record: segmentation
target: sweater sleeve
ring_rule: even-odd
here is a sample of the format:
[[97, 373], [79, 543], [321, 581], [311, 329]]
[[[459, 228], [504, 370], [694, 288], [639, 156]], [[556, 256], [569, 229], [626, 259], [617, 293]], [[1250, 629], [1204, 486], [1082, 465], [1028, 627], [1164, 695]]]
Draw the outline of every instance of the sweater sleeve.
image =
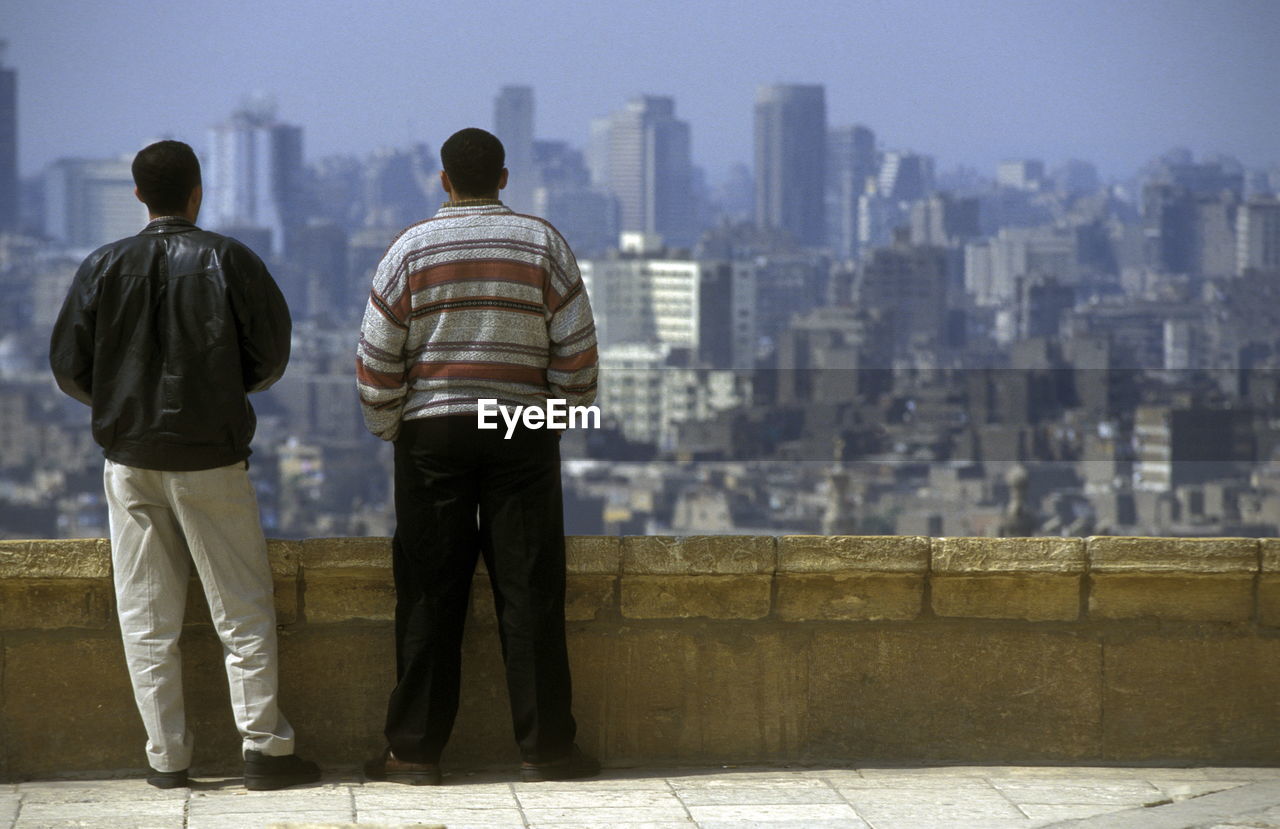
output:
[[369, 299], [364, 313], [356, 359], [357, 387], [366, 426], [372, 434], [384, 440], [394, 440], [398, 435], [402, 413], [408, 394], [408, 362], [404, 351], [409, 327], [410, 299], [406, 275], [394, 245], [380, 263], [374, 277]]
[[551, 396], [565, 399], [570, 406], [590, 405], [596, 399], [597, 379], [597, 348], [595, 328], [590, 302], [574, 256], [565, 240], [556, 231], [552, 231], [548, 246], [552, 255], [550, 280], [548, 333], [550, 342], [550, 357], [547, 374]]

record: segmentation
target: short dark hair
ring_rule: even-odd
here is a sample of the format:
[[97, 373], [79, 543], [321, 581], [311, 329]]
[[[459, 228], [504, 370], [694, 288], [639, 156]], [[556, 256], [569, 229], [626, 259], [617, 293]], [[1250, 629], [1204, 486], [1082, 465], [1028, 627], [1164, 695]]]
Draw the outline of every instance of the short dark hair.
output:
[[441, 147], [441, 160], [443, 168], [454, 188], [454, 192], [469, 195], [487, 194], [498, 190], [500, 177], [505, 164], [505, 150], [500, 140], [492, 134], [480, 128], [465, 128], [451, 135]]
[[182, 141], [164, 140], [149, 145], [137, 153], [132, 163], [132, 175], [142, 200], [153, 214], [168, 213], [180, 213], [185, 210], [193, 190], [201, 184], [201, 171], [199, 161], [191, 147]]

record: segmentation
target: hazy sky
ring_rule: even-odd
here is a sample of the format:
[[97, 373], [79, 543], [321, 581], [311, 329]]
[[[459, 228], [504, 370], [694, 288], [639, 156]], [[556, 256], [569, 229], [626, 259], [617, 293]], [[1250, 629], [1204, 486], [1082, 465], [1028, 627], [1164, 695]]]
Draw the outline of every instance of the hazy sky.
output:
[[932, 153], [942, 169], [965, 163], [991, 175], [1001, 157], [1039, 157], [1052, 165], [1072, 156], [1093, 160], [1105, 175], [1124, 175], [1171, 146], [1234, 154], [1251, 167], [1280, 164], [1280, 0], [790, 0], [786, 2], [543, 0], [498, 3], [493, 0], [308, 0], [304, 2], [0, 0], [0, 38], [10, 41], [6, 62], [19, 70], [19, 164], [26, 175], [63, 156], [99, 157], [132, 152], [156, 136], [180, 137], [203, 151], [208, 126], [225, 118], [248, 93], [274, 94], [282, 120], [303, 125], [307, 159], [423, 140], [433, 147], [462, 126], [491, 127], [493, 98], [502, 84], [523, 83], [535, 87], [537, 136], [585, 144], [591, 118], [609, 113], [637, 93], [670, 94], [692, 128], [694, 159], [715, 176], [734, 161], [751, 162], [754, 88], [771, 82], [825, 83], [830, 125], [863, 123], [874, 129], [882, 147]]

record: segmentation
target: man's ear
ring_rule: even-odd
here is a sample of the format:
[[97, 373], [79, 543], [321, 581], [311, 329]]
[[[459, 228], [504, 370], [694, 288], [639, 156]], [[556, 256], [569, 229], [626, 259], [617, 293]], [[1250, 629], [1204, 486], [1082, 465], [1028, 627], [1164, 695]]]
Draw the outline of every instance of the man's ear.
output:
[[142, 196], [141, 196], [139, 188], [135, 186], [134, 193], [135, 196], [139, 202], [145, 203]]
[[444, 191], [451, 196], [453, 191], [452, 185], [446, 172], [442, 169], [440, 172], [440, 182]]
[[501, 190], [507, 186], [508, 182], [509, 173], [508, 169], [504, 167], [501, 172], [498, 182], [498, 189]]

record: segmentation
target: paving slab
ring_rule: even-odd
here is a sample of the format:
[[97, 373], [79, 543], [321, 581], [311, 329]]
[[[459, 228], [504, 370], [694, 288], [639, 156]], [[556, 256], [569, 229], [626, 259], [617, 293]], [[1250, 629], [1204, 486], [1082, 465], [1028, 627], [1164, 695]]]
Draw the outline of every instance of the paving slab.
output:
[[643, 789], [637, 790], [609, 791], [602, 788], [578, 792], [570, 791], [549, 791], [522, 789], [516, 793], [520, 806], [527, 809], [584, 808], [657, 808], [662, 809], [681, 808], [676, 794], [669, 789], [665, 791]]
[[842, 803], [846, 802], [836, 790], [829, 787], [813, 788], [777, 787], [727, 787], [677, 790], [680, 800], [687, 806], [728, 805], [774, 805]]
[[417, 808], [419, 809], [373, 810], [357, 812], [357, 823], [366, 823], [398, 825], [419, 823], [434, 824], [444, 824], [453, 829], [460, 826], [483, 826], [487, 827], [504, 826], [523, 827], [525, 822], [518, 809]]
[[1065, 781], [1042, 777], [1013, 780], [993, 780], [992, 784], [1011, 801], [1018, 804], [1076, 804], [1089, 803], [1140, 806], [1153, 805], [1170, 799], [1164, 792], [1145, 780], [1074, 779]]
[[787, 804], [783, 805], [723, 805], [689, 806], [689, 814], [702, 826], [709, 824], [734, 823], [741, 825], [749, 823], [803, 822], [811, 826], [824, 821], [862, 822], [858, 813], [848, 804]]
[[1264, 815], [1280, 806], [1280, 780], [1254, 783], [1184, 801], [1151, 808], [1129, 809], [1082, 820], [1058, 823], [1050, 826], [1074, 829], [1186, 829], [1226, 824], [1252, 828], [1260, 824], [1265, 827], [1268, 820]]
[[356, 811], [439, 808], [462, 809], [516, 809], [520, 805], [509, 785], [499, 789], [495, 787], [430, 786], [412, 787], [401, 784], [381, 784], [387, 788], [354, 787], [353, 792]]
[[525, 817], [533, 824], [572, 826], [592, 825], [599, 826], [611, 826], [616, 823], [677, 822], [688, 818], [689, 814], [679, 802], [674, 800], [667, 805], [647, 807], [527, 808], [523, 810]]
[[285, 823], [306, 823], [329, 826], [350, 824], [352, 817], [348, 811], [302, 810], [282, 810], [273, 812], [265, 811], [250, 813], [235, 813], [189, 816], [185, 829], [266, 829]]

